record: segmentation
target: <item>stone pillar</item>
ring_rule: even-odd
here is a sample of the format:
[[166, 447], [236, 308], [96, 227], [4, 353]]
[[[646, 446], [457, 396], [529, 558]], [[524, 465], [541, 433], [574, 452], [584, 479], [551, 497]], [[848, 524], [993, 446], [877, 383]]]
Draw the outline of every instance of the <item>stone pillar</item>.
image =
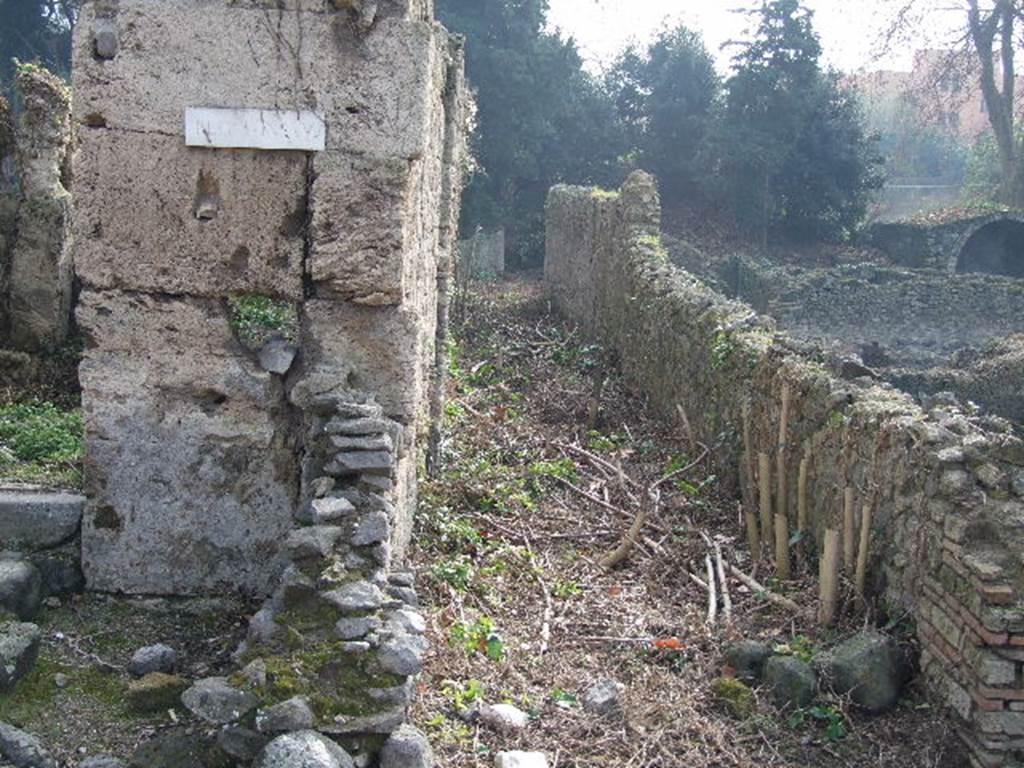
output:
[[[312, 502], [326, 497], [367, 503], [367, 510], [339, 501], [333, 523], [373, 510], [388, 510], [388, 539], [375, 554], [375, 568], [402, 556], [408, 538], [434, 355], [438, 261], [444, 257], [440, 200], [450, 173], [445, 87], [450, 70], [462, 67], [424, 0], [295, 0], [274, 8], [253, 0], [124, 0], [86, 5], [76, 30], [74, 120], [81, 136], [76, 161], [76, 258], [83, 290], [77, 316], [89, 342], [81, 373], [87, 434], [86, 481], [90, 500], [83, 524], [83, 560], [91, 588], [157, 595], [211, 593], [227, 588], [266, 595], [285, 566], [282, 545], [294, 526], [325, 522], [312, 514]], [[216, 124], [185, 139], [186, 113], [197, 108], [217, 109]], [[322, 126], [322, 145], [265, 126], [302, 122], [306, 128]], [[374, 415], [370, 422], [347, 425], [345, 434], [324, 431], [354, 409]]]
[[70, 197], [64, 185], [64, 172], [70, 139], [70, 92], [60, 78], [34, 64], [20, 64], [15, 82], [25, 108], [16, 128], [16, 162], [20, 177], [20, 196], [10, 248], [8, 285], [9, 305], [9, 335], [12, 346], [29, 352], [61, 344], [68, 332], [73, 275], [69, 246], [70, 230]]

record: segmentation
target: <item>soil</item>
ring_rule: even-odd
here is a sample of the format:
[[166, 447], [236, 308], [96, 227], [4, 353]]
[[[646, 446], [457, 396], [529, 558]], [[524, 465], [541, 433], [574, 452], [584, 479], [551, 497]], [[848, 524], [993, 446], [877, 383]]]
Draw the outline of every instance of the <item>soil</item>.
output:
[[[808, 712], [778, 712], [758, 690], [754, 713], [736, 718], [711, 694], [711, 680], [731, 672], [723, 665], [723, 649], [732, 639], [760, 639], [802, 655], [821, 652], [868, 624], [879, 624], [909, 640], [913, 634], [902, 617], [888, 617], [848, 600], [838, 626], [824, 630], [815, 623], [816, 589], [808, 563], [798, 562], [792, 582], [773, 581], [769, 565], [751, 563], [739, 525], [737, 500], [709, 472], [703, 446], [691, 445], [676, 426], [652, 417], [619, 374], [612, 374], [601, 391], [599, 418], [591, 430], [587, 424], [602, 352], [553, 315], [539, 281], [523, 280], [480, 287], [456, 303], [457, 342], [453, 354], [446, 463], [442, 476], [424, 485], [413, 554], [432, 643], [413, 718], [433, 741], [439, 764], [450, 768], [492, 766], [496, 750], [543, 751], [557, 768], [705, 766], [889, 766], [903, 768], [950, 768], [967, 764], [949, 721], [916, 682], [909, 687], [896, 710], [875, 718], [858, 713], [841, 699], [824, 693]], [[708, 622], [708, 594], [689, 574], [706, 578], [707, 538], [722, 545], [727, 560], [800, 606], [793, 613], [730, 579], [731, 617]], [[619, 544], [648, 488], [670, 473], [693, 465], [662, 485], [659, 505], [623, 563], [609, 571], [598, 562]], [[528, 728], [515, 734], [497, 734], [472, 719], [475, 704], [511, 702], [532, 715]], [[583, 711], [581, 693], [605, 677], [625, 685], [623, 713], [602, 718]]]

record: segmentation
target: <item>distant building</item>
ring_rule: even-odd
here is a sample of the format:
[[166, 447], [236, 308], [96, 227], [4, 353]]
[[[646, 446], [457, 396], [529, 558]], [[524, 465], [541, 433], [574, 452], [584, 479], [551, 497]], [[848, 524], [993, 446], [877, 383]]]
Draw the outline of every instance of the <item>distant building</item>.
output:
[[[926, 124], [947, 130], [950, 134], [971, 143], [991, 130], [977, 66], [974, 60], [952, 51], [929, 49], [915, 53], [912, 71], [881, 70], [852, 76], [848, 82], [861, 92], [870, 106], [894, 102], [917, 109], [919, 118]], [[1018, 90], [1024, 83], [1024, 78], [1018, 78]]]

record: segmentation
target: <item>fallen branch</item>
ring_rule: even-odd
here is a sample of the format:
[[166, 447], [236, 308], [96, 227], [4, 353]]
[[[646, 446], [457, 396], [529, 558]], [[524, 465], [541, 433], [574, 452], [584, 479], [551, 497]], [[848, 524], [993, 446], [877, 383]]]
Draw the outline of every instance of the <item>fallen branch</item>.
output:
[[648, 504], [643, 504], [629, 529], [615, 550], [603, 557], [600, 562], [601, 567], [607, 570], [611, 570], [627, 558], [634, 547], [638, 537], [652, 512], [656, 517], [660, 500], [660, 494], [655, 490], [648, 494]]
[[798, 604], [791, 600], [775, 593], [769, 590], [754, 579], [746, 574], [730, 563], [728, 566], [730, 572], [741, 582], [756, 593], [762, 594], [767, 600], [787, 609], [794, 612], [800, 612], [801, 608]]

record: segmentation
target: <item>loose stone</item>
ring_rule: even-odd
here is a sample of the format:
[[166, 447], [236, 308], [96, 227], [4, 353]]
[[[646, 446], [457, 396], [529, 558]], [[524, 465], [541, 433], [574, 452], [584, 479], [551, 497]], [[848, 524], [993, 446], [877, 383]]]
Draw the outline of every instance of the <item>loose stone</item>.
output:
[[736, 678], [750, 685], [759, 682], [763, 674], [765, 664], [772, 654], [771, 648], [765, 643], [751, 640], [742, 640], [728, 647], [725, 653], [725, 663], [734, 670]]
[[270, 738], [249, 728], [238, 726], [230, 726], [218, 732], [217, 739], [217, 745], [226, 754], [244, 763], [252, 763], [269, 742]]
[[301, 731], [313, 728], [316, 718], [308, 700], [304, 697], [296, 697], [275, 705], [257, 711], [256, 718], [256, 727], [259, 732], [264, 733]]
[[529, 715], [516, 707], [508, 704], [497, 704], [495, 705], [485, 705], [479, 708], [479, 720], [488, 727], [494, 730], [504, 732], [513, 732], [525, 729], [529, 723]]
[[422, 657], [425, 650], [422, 639], [409, 636], [400, 636], [394, 638], [379, 649], [377, 656], [377, 660], [382, 669], [386, 672], [399, 675], [410, 676], [418, 674], [422, 668]]
[[35, 624], [7, 622], [0, 624], [0, 692], [7, 693], [13, 690], [16, 684], [33, 669], [38, 658], [40, 644], [42, 635], [40, 630]]
[[403, 632], [416, 635], [423, 635], [426, 631], [426, 622], [422, 615], [406, 608], [402, 608], [389, 614], [386, 621], [386, 626], [389, 630]]
[[278, 375], [284, 375], [290, 370], [298, 353], [298, 347], [293, 344], [282, 339], [271, 339], [262, 346], [258, 354], [260, 366], [267, 372]]
[[546, 755], [536, 752], [509, 751], [497, 753], [495, 760], [495, 768], [548, 768], [549, 764]]
[[128, 666], [129, 673], [134, 677], [142, 677], [153, 672], [171, 673], [175, 670], [178, 660], [176, 651], [165, 644], [158, 644], [138, 649], [134, 654]]
[[344, 533], [343, 529], [339, 527], [323, 526], [300, 528], [291, 532], [285, 543], [286, 550], [293, 560], [314, 559], [322, 559], [331, 555]]
[[392, 734], [384, 746], [380, 754], [380, 768], [434, 768], [434, 756], [429, 742], [422, 732], [406, 723]]
[[308, 730], [280, 736], [269, 743], [263, 751], [256, 763], [256, 768], [355, 768], [352, 759], [339, 745], [318, 733]]
[[314, 499], [311, 503], [311, 520], [314, 525], [321, 525], [335, 523], [353, 514], [356, 508], [346, 498], [328, 497]]
[[796, 709], [808, 706], [815, 697], [817, 685], [816, 677], [812, 668], [806, 663], [794, 657], [788, 656], [774, 656], [765, 663], [764, 680], [770, 691], [775, 705], [781, 709]]
[[129, 705], [134, 711], [142, 713], [156, 712], [176, 708], [181, 704], [182, 694], [189, 688], [189, 683], [181, 677], [160, 672], [153, 672], [129, 683], [127, 696]]
[[822, 665], [822, 676], [838, 695], [849, 695], [854, 704], [871, 713], [880, 713], [891, 709], [898, 701], [904, 685], [910, 677], [909, 666], [896, 641], [890, 637], [874, 632], [864, 632], [856, 635], [843, 642], [824, 658]]
[[127, 764], [121, 760], [112, 756], [106, 755], [98, 755], [87, 759], [80, 763], [79, 768], [127, 768]]
[[12, 613], [23, 621], [30, 621], [38, 610], [42, 600], [42, 579], [39, 570], [32, 564], [26, 561], [14, 559], [6, 560], [0, 558], [0, 609]]
[[337, 453], [331, 462], [324, 467], [324, 472], [333, 476], [368, 475], [390, 475], [393, 465], [392, 453], [384, 451], [351, 451]]
[[605, 679], [599, 681], [592, 686], [583, 694], [582, 701], [584, 710], [599, 716], [606, 716], [621, 710], [622, 703], [621, 699], [625, 689], [623, 685], [616, 680]]
[[325, 426], [325, 431], [330, 434], [335, 435], [362, 436], [384, 434], [389, 434], [394, 427], [391, 422], [378, 418], [356, 418], [352, 419], [340, 418], [330, 420]]
[[232, 687], [225, 678], [214, 677], [198, 681], [181, 696], [182, 702], [189, 711], [211, 724], [222, 725], [238, 721], [258, 707], [258, 700], [251, 694]]
[[343, 640], [356, 640], [361, 638], [380, 627], [380, 620], [374, 617], [347, 617], [339, 620], [335, 625], [335, 630], [338, 636]]
[[0, 723], [0, 755], [10, 761], [17, 768], [57, 768], [57, 764], [38, 738], [5, 723]]

